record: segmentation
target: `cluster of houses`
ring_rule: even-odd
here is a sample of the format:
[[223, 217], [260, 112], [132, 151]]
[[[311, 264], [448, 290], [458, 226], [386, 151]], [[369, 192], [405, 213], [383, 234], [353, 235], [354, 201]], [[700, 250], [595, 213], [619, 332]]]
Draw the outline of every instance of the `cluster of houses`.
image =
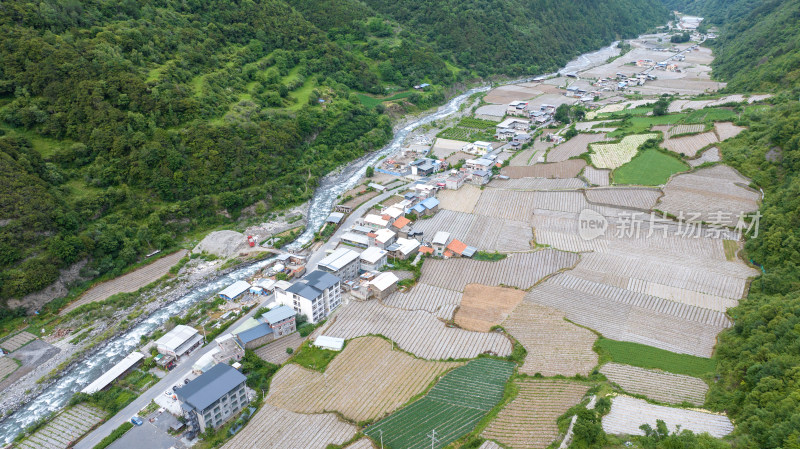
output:
[[[552, 120], [556, 107], [555, 105], [547, 104], [543, 104], [537, 107], [528, 101], [516, 100], [508, 104], [506, 112], [507, 117], [508, 116], [528, 118], [538, 125], [543, 125]], [[502, 124], [497, 127], [502, 127]]]

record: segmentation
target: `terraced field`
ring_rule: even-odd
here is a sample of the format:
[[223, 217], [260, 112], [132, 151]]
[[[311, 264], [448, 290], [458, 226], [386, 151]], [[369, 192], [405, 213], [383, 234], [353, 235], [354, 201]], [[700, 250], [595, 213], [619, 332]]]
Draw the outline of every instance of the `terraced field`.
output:
[[[403, 408], [384, 419], [366, 428], [363, 432], [378, 442], [382, 431], [384, 447], [392, 449], [441, 449], [472, 430], [481, 418], [502, 399], [506, 382], [513, 372], [514, 363], [490, 358], [482, 358], [473, 361], [448, 373], [438, 382], [426, 396]], [[427, 437], [435, 430], [438, 443], [431, 445], [431, 440]]]
[[449, 210], [471, 214], [481, 194], [480, 188], [470, 184], [466, 184], [457, 190], [441, 190], [437, 196], [440, 201], [440, 209]]
[[286, 352], [286, 348], [291, 348], [296, 351], [301, 345], [305, 338], [295, 331], [294, 333], [281, 338], [268, 344], [255, 349], [255, 352], [257, 356], [266, 361], [273, 364], [280, 365], [287, 361], [291, 355]]
[[688, 220], [690, 213], [699, 213], [697, 220], [731, 226], [736, 226], [740, 212], [751, 213], [757, 210], [761, 196], [759, 192], [748, 187], [750, 180], [741, 175], [733, 168], [723, 165], [717, 165], [690, 173], [679, 175], [672, 178], [664, 188], [664, 195], [656, 207], [661, 210], [677, 216], [681, 214]]
[[249, 423], [222, 447], [227, 449], [324, 449], [330, 444], [340, 445], [351, 439], [357, 432], [357, 427], [339, 420], [337, 416], [329, 413], [310, 415], [296, 413], [281, 409], [268, 404], [263, 404]]
[[688, 136], [668, 139], [662, 143], [662, 147], [679, 154], [683, 154], [689, 157], [694, 157], [698, 151], [707, 146], [718, 142], [717, 135], [713, 132], [707, 132], [705, 133], [697, 134]]
[[489, 262], [466, 259], [431, 260], [423, 264], [421, 282], [451, 290], [464, 291], [465, 285], [473, 283], [491, 286], [506, 285], [526, 290], [547, 276], [560, 270], [573, 266], [578, 260], [578, 255], [549, 249], [526, 253], [511, 254], [504, 259], [496, 262]]
[[652, 133], [646, 134], [636, 134], [623, 137], [621, 141], [617, 143], [596, 143], [590, 145], [592, 152], [590, 156], [593, 166], [597, 168], [602, 168], [613, 169], [619, 167], [628, 162], [636, 155], [638, 149], [643, 143], [649, 139], [658, 137]]
[[0, 347], [4, 349], [9, 352], [13, 352], [38, 337], [26, 331], [23, 331], [1, 342], [0, 343]]
[[696, 167], [704, 163], [709, 162], [718, 162], [722, 160], [722, 158], [719, 148], [713, 147], [701, 153], [701, 156], [695, 159], [691, 159], [686, 161], [691, 167]]
[[563, 179], [553, 178], [524, 178], [503, 180], [494, 178], [489, 185], [492, 188], [515, 190], [566, 190], [582, 188], [586, 186], [585, 182], [578, 178], [567, 178]]
[[482, 433], [483, 437], [495, 440], [509, 447], [524, 449], [545, 449], [560, 435], [556, 420], [570, 408], [580, 402], [590, 387], [586, 385], [565, 380], [549, 380], [525, 379], [515, 381], [519, 388], [518, 396], [501, 411]]
[[613, 399], [611, 410], [602, 420], [603, 429], [608, 434], [619, 434], [641, 435], [645, 433], [638, 427], [644, 424], [648, 424], [655, 429], [657, 419], [663, 420], [667, 425], [671, 433], [676, 431], [677, 427], [697, 433], [707, 432], [712, 436], [720, 438], [732, 432], [734, 426], [726, 416], [683, 409], [654, 405], [643, 400], [621, 395]]
[[501, 324], [522, 300], [525, 294], [525, 290], [520, 290], [502, 287], [491, 287], [478, 284], [468, 284], [464, 290], [462, 301], [455, 317], [455, 322], [464, 329], [482, 332], [489, 332], [493, 326]]
[[582, 175], [590, 184], [600, 186], [608, 186], [610, 183], [609, 179], [611, 171], [607, 169], [597, 169], [591, 166], [586, 166], [582, 174]]
[[74, 442], [103, 420], [107, 412], [95, 407], [81, 404], [70, 408], [62, 412], [40, 429], [15, 446], [26, 449], [63, 449], [68, 447]]
[[577, 213], [584, 209], [591, 208], [597, 210], [597, 207], [592, 207], [582, 192], [566, 190], [562, 191], [504, 191], [496, 189], [486, 189], [476, 207], [475, 212], [477, 214], [495, 217], [507, 220], [524, 221], [529, 221], [537, 210], [559, 211]]
[[593, 203], [648, 211], [652, 209], [662, 194], [661, 190], [656, 188], [629, 188], [620, 187], [616, 188], [599, 188], [586, 190], [585, 194], [588, 201]]
[[1, 358], [0, 359], [0, 382], [19, 368], [19, 364], [13, 359], [10, 357], [6, 356]]
[[665, 139], [670, 139], [677, 135], [685, 134], [700, 133], [705, 130], [705, 124], [684, 124], [680, 125], [656, 125], [652, 127], [652, 131], [661, 131]]
[[610, 381], [618, 385], [628, 393], [645, 396], [654, 400], [665, 403], [679, 404], [687, 402], [697, 406], [703, 406], [708, 389], [708, 385], [700, 379], [694, 377], [653, 370], [611, 362], [602, 366], [600, 370]]
[[469, 245], [485, 251], [514, 252], [531, 250], [532, 228], [525, 221], [508, 220], [487, 216], [447, 210], [441, 210], [434, 217], [419, 221], [413, 226], [413, 230], [422, 231], [429, 239], [438, 231], [442, 230], [450, 233], [452, 237], [460, 240]]
[[341, 309], [334, 321], [323, 333], [329, 336], [350, 339], [367, 335], [382, 335], [393, 341], [402, 349], [422, 358], [440, 360], [449, 359], [473, 358], [483, 353], [491, 353], [502, 356], [511, 354], [511, 343], [506, 337], [498, 333], [483, 333], [467, 331], [455, 328], [447, 328], [444, 323], [428, 312], [420, 311], [409, 311], [382, 306], [377, 300], [369, 302], [352, 302]]
[[403, 405], [414, 396], [424, 391], [432, 381], [446, 371], [463, 364], [455, 362], [439, 362], [416, 359], [400, 351], [393, 350], [390, 342], [377, 337], [362, 337], [349, 342], [343, 351], [334, 358], [323, 373], [306, 369], [295, 364], [289, 364], [283, 367], [271, 381], [270, 392], [266, 400], [268, 404], [299, 413], [321, 413], [327, 411], [337, 411], [347, 418], [357, 421], [379, 418]]
[[487, 440], [481, 445], [479, 449], [504, 449], [496, 443], [490, 440]]
[[508, 166], [501, 169], [500, 173], [513, 179], [526, 178], [559, 178], [563, 179], [576, 177], [587, 163], [581, 159], [575, 159], [573, 160], [566, 160], [561, 162], [549, 163], [544, 163], [526, 166]]
[[588, 147], [590, 143], [598, 142], [607, 140], [606, 134], [602, 133], [596, 134], [579, 134], [567, 141], [549, 150], [546, 158], [547, 162], [561, 162], [580, 155], [588, 151]]
[[371, 441], [367, 438], [363, 438], [361, 439], [360, 439], [354, 443], [346, 447], [346, 449], [375, 449], [375, 447]]
[[504, 328], [526, 348], [527, 354], [523, 366], [518, 370], [522, 373], [532, 375], [539, 373], [547, 377], [559, 375], [570, 377], [580, 374], [587, 376], [598, 363], [598, 355], [591, 349], [597, 337], [593, 332], [565, 321], [565, 314], [553, 308], [534, 304], [526, 301], [519, 305], [503, 324]]
[[714, 124], [716, 133], [720, 141], [723, 141], [735, 137], [747, 128], [737, 126], [730, 122], [718, 122]]
[[461, 292], [455, 291], [433, 286], [423, 283], [418, 283], [408, 292], [395, 292], [388, 297], [382, 302], [388, 306], [408, 310], [422, 310], [433, 314], [437, 317], [442, 319], [449, 320], [453, 318], [453, 313], [459, 305], [461, 301]]

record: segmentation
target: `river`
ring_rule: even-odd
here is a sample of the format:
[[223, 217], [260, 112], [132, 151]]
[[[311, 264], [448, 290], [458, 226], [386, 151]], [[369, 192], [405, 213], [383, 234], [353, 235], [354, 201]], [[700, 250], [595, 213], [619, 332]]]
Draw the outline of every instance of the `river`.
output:
[[[97, 348], [79, 364], [62, 374], [60, 378], [31, 401], [24, 405], [0, 423], [0, 445], [8, 444], [25, 428], [45, 416], [64, 407], [74, 393], [79, 391], [139, 346], [141, 337], [152, 332], [173, 316], [179, 316], [192, 305], [219, 291], [236, 280], [248, 278], [273, 260], [269, 259], [244, 267], [200, 285], [184, 296], [154, 312], [137, 326]], [[314, 233], [319, 230], [333, 207], [338, 196], [355, 186], [366, 171], [367, 166], [373, 165], [384, 156], [390, 155], [399, 149], [408, 135], [417, 128], [455, 113], [472, 94], [489, 90], [489, 85], [468, 90], [432, 112], [411, 121], [396, 132], [392, 141], [380, 150], [353, 162], [322, 180], [310, 203], [306, 230], [290, 245], [289, 249], [298, 249], [313, 240]], [[577, 72], [602, 63], [614, 51], [612, 46], [580, 56], [566, 65], [570, 72]], [[529, 77], [508, 83], [530, 81], [534, 77]]]

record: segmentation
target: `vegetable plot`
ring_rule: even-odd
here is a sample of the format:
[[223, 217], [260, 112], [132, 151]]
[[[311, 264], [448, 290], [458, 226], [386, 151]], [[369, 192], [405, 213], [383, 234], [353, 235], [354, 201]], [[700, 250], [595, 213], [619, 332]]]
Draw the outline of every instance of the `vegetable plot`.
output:
[[614, 169], [630, 161], [636, 154], [638, 148], [647, 140], [658, 137], [656, 133], [649, 133], [626, 136], [619, 142], [615, 143], [591, 144], [590, 146], [593, 151], [590, 155], [592, 163], [596, 168], [607, 168]]

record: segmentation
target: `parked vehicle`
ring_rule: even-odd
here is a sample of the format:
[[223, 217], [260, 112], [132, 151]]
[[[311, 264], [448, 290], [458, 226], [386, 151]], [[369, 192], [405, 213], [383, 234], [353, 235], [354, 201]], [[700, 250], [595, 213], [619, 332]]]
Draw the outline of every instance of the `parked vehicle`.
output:
[[143, 421], [140, 417], [136, 416], [135, 416], [130, 419], [130, 421], [131, 423], [137, 426], [139, 426], [143, 425]]

